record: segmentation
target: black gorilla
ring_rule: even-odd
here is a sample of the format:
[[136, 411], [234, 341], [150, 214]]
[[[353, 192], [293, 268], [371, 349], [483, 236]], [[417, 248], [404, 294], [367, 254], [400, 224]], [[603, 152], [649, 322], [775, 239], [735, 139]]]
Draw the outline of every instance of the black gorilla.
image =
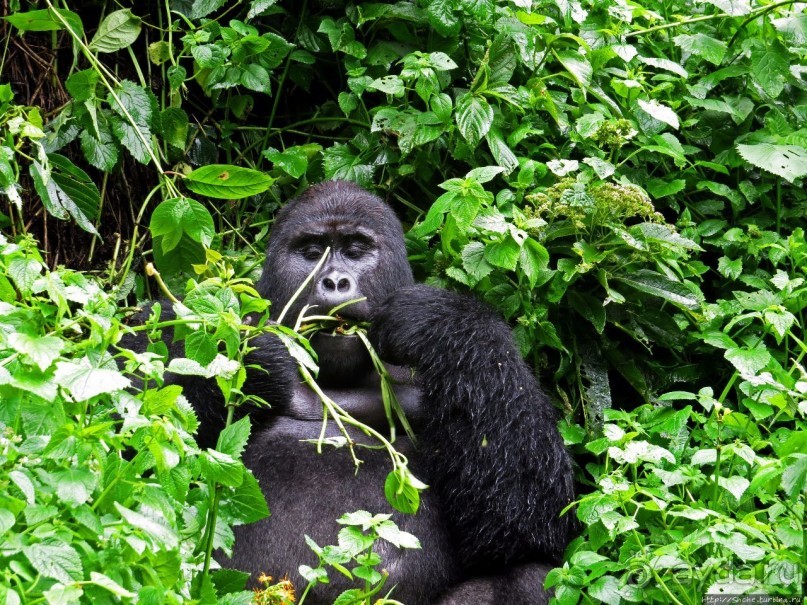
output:
[[[348, 182], [327, 182], [312, 187], [280, 210], [273, 229], [258, 290], [272, 301], [275, 319], [329, 246], [332, 250], [319, 274], [285, 317], [284, 323], [293, 323], [304, 304], [317, 305], [322, 312], [348, 300], [366, 296], [366, 302], [345, 307], [343, 315], [371, 321], [370, 336], [384, 360], [399, 367], [405, 379], [396, 392], [418, 436], [417, 450], [404, 436], [394, 445], [408, 457], [414, 474], [429, 484], [417, 515], [394, 514], [396, 524], [420, 538], [423, 550], [400, 550], [382, 543], [380, 553], [390, 576], [387, 586], [397, 585], [392, 596], [407, 605], [536, 604], [549, 601], [542, 585], [546, 571], [559, 560], [571, 535], [572, 516], [559, 513], [574, 498], [571, 464], [556, 426], [556, 416], [531, 371], [518, 354], [507, 325], [487, 307], [466, 296], [414, 283], [406, 257], [402, 228], [393, 211], [377, 197]], [[263, 487], [273, 515], [255, 524], [237, 527], [233, 559], [225, 564], [251, 572], [290, 577], [299, 587], [306, 585], [297, 572], [298, 565], [317, 561], [302, 539], [304, 532], [321, 545], [335, 543], [338, 516], [351, 511], [390, 512], [382, 490], [390, 466], [385, 452], [361, 449], [362, 465], [357, 475], [349, 456], [341, 450], [318, 455], [312, 444], [302, 441], [319, 437], [323, 405], [300, 380], [294, 363], [275, 336], [262, 336], [249, 361], [269, 371], [250, 373], [245, 390], [262, 396], [273, 406], [267, 415], [253, 418], [253, 434], [244, 459]], [[319, 335], [311, 339], [320, 363], [319, 385], [353, 416], [379, 428], [386, 427], [377, 375], [359, 338]], [[184, 377], [185, 395], [196, 407], [202, 422], [201, 445], [214, 445], [224, 410], [209, 384]], [[333, 573], [330, 582], [309, 595], [307, 603], [329, 603], [348, 586]], [[409, 381], [407, 367], [414, 368], [414, 382]]]

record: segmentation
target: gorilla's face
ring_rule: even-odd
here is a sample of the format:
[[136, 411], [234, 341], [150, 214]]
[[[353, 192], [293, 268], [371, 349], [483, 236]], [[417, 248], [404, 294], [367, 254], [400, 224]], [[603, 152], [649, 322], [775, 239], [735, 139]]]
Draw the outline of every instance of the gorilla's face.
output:
[[[284, 324], [293, 325], [305, 305], [314, 306], [313, 313], [322, 314], [343, 303], [359, 298], [367, 300], [344, 307], [338, 314], [357, 320], [369, 320], [378, 304], [399, 288], [413, 283], [413, 277], [407, 260], [401, 225], [392, 210], [377, 197], [351, 183], [343, 182], [327, 182], [312, 187], [285, 207], [277, 216], [268, 247], [264, 271], [258, 286], [260, 293], [271, 300], [273, 317], [277, 318], [297, 289], [314, 269], [328, 247], [330, 252], [324, 264], [284, 317]], [[357, 337], [343, 337], [318, 334], [311, 341], [319, 357], [320, 369], [319, 381], [325, 386], [355, 385], [370, 368], [370, 360], [362, 343]]]

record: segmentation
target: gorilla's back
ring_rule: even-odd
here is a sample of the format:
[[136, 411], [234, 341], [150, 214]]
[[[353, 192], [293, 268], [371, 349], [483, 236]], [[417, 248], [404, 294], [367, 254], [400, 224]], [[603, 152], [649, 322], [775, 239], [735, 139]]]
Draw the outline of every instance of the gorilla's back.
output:
[[[235, 527], [234, 557], [226, 565], [253, 573], [252, 582], [262, 572], [278, 580], [287, 577], [292, 580], [299, 595], [307, 583], [298, 573], [299, 565], [317, 566], [317, 557], [305, 543], [304, 535], [308, 535], [320, 546], [335, 544], [340, 526], [335, 520], [346, 513], [362, 510], [375, 514], [393, 512], [384, 495], [384, 480], [392, 468], [385, 450], [358, 448], [356, 453], [363, 461], [357, 474], [348, 450], [326, 446], [322, 454], [317, 454], [315, 444], [301, 440], [317, 440], [321, 429], [321, 419], [314, 420], [280, 417], [252, 439], [245, 455], [245, 463], [254, 473], [266, 495], [271, 515], [255, 525]], [[424, 605], [434, 602], [441, 590], [457, 581], [458, 567], [435, 497], [427, 489], [422, 495], [421, 507], [416, 515], [393, 514], [393, 519], [401, 530], [414, 534], [421, 542], [422, 550], [400, 549], [382, 540], [376, 544], [375, 550], [382, 558], [380, 569], [386, 569], [390, 576], [381, 595], [397, 585], [391, 596], [408, 605]], [[363, 587], [360, 578], [351, 583], [337, 571], [329, 569], [330, 584], [317, 586], [305, 600], [312, 605], [329, 604], [346, 589]], [[410, 467], [421, 479], [418, 453], [407, 438], [399, 437], [393, 445], [410, 460]], [[327, 431], [329, 438], [341, 435], [331, 419]], [[363, 435], [353, 435], [356, 440], [367, 441]]]

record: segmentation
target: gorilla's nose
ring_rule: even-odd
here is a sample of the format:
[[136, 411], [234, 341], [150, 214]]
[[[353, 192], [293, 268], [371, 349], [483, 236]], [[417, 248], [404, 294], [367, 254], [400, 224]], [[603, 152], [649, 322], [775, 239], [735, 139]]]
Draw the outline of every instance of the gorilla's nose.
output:
[[328, 272], [320, 277], [317, 290], [318, 297], [324, 305], [329, 305], [334, 306], [357, 297], [357, 289], [355, 279], [350, 275], [343, 272], [334, 270]]

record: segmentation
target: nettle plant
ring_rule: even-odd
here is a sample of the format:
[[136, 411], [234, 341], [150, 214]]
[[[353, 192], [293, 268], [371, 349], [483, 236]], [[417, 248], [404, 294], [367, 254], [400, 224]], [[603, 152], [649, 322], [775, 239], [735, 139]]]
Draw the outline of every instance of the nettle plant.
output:
[[[252, 430], [248, 415], [234, 422], [234, 410], [246, 403], [261, 403], [242, 391], [251, 338], [265, 332], [268, 304], [213, 251], [199, 271], [213, 276], [189, 283], [182, 303], [176, 302], [177, 319], [126, 327], [116, 291], [109, 292], [99, 281], [70, 270], [47, 271], [31, 238], [14, 243], [0, 236], [0, 469], [0, 545], [0, 595], [7, 604], [43, 600], [49, 603], [104, 602], [133, 599], [164, 603], [203, 602], [250, 603], [255, 594], [243, 590], [248, 574], [232, 570], [217, 570], [213, 557], [216, 548], [229, 553], [233, 543], [232, 525], [257, 521], [269, 513], [262, 489], [240, 458]], [[345, 517], [346, 528], [331, 551], [313, 548], [322, 560], [319, 568], [309, 570], [310, 583], [327, 580], [325, 564], [362, 581], [364, 587], [350, 592], [351, 602], [362, 603], [381, 590], [386, 575], [375, 569], [382, 561], [371, 549], [378, 538], [406, 548], [420, 547], [415, 537], [398, 530], [386, 516], [374, 517], [364, 512]], [[223, 395], [228, 420], [215, 448], [200, 451], [193, 438], [199, 421], [178, 385], [165, 385], [166, 373], [203, 376], [216, 382]], [[397, 458], [389, 494], [421, 489]], [[142, 353], [119, 346], [123, 333], [146, 332], [153, 341]], [[187, 355], [168, 361], [160, 331], [170, 327]], [[282, 336], [295, 343], [294, 352], [306, 356], [307, 341], [284, 327]], [[266, 587], [265, 594], [279, 593], [283, 582]], [[309, 355], [304, 361], [312, 373], [317, 370]], [[353, 574], [343, 565], [355, 559]]]
[[[6, 20], [17, 43], [37, 35], [62, 49], [51, 75], [64, 83], [64, 102], [43, 112], [6, 84], [0, 85], [0, 189], [11, 202], [0, 222], [19, 237], [7, 239], [9, 278], [0, 279], [0, 300], [16, 309], [3, 324], [3, 389], [37, 410], [57, 363], [88, 364], [115, 373], [105, 351], [121, 328], [111, 307], [102, 322], [75, 298], [85, 282], [143, 296], [147, 283], [133, 269], [152, 260], [174, 291], [182, 292], [188, 275], [203, 282], [200, 300], [255, 272], [274, 209], [310, 182], [341, 177], [376, 190], [396, 205], [408, 225], [410, 258], [418, 275], [434, 284], [476, 292], [510, 319], [518, 343], [566, 412], [563, 433], [580, 460], [582, 534], [550, 581], [560, 602], [697, 602], [706, 590], [789, 592], [800, 583], [786, 571], [805, 554], [797, 539], [804, 506], [805, 243], [800, 223], [807, 209], [803, 180], [807, 173], [807, 26], [799, 3], [697, 2], [540, 1], [290, 2], [259, 0], [235, 4], [204, 0], [69, 10], [47, 1], [15, 6]], [[84, 505], [104, 486], [106, 457], [127, 447], [139, 429], [137, 463], [126, 467], [122, 506], [158, 508], [146, 486], [164, 480], [167, 463], [194, 497], [187, 504], [166, 488], [171, 531], [179, 535], [178, 557], [159, 560], [159, 587], [180, 595], [205, 562], [199, 551], [185, 555], [183, 524], [194, 518], [197, 533], [217, 490], [224, 502], [242, 487], [215, 487], [215, 466], [184, 437], [194, 426], [181, 397], [167, 386], [164, 404], [138, 407], [133, 417], [165, 412], [178, 437], [146, 439], [146, 425], [113, 430]], [[27, 236], [37, 212], [76, 222], [78, 230], [113, 242], [104, 282], [63, 270], [46, 274]], [[41, 590], [80, 590], [98, 599], [111, 590], [84, 578], [70, 587], [60, 577], [40, 580], [24, 549], [56, 527], [79, 527], [45, 471], [31, 476], [57, 514], [19, 535], [3, 590]], [[245, 311], [247, 290], [218, 299], [226, 342], [203, 330], [191, 337], [203, 369], [214, 351], [240, 360], [246, 350], [232, 332]], [[58, 431], [53, 415], [20, 414], [1, 420], [26, 442]], [[108, 191], [136, 166], [143, 190], [110, 204]], [[94, 537], [84, 528], [83, 570], [104, 575]], [[98, 438], [79, 412], [68, 418], [70, 444]], [[10, 481], [15, 536], [25, 520], [26, 491]], [[349, 549], [322, 562], [375, 568], [362, 550]], [[162, 554], [115, 546], [131, 575], [141, 573], [135, 562]], [[121, 415], [118, 391], [102, 391], [85, 400]], [[130, 362], [159, 379], [160, 358], [140, 356]], [[40, 456], [50, 474], [67, 470], [64, 458]], [[226, 277], [215, 267], [214, 249], [236, 269]], [[97, 508], [112, 520], [121, 518], [106, 498]], [[240, 398], [237, 374], [225, 380], [236, 402]], [[65, 383], [62, 405], [81, 410]], [[128, 591], [141, 590], [125, 578], [107, 577]], [[117, 206], [134, 219], [119, 231]], [[119, 527], [101, 517], [105, 537]], [[93, 338], [80, 345], [74, 325]], [[211, 315], [199, 325], [220, 326]], [[192, 588], [209, 594], [201, 579]]]

